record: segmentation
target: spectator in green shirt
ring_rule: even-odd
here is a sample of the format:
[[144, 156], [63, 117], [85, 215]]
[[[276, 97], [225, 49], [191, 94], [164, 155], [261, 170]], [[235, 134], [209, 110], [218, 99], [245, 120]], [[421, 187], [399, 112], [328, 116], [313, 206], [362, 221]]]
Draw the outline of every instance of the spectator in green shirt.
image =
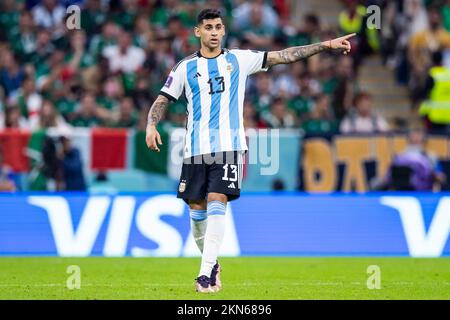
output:
[[119, 106], [119, 102], [121, 98], [124, 94], [124, 90], [122, 81], [121, 81], [120, 77], [115, 76], [111, 76], [106, 79], [102, 85], [102, 92], [98, 95], [96, 100], [97, 104], [110, 111], [114, 110]]
[[45, 29], [40, 29], [37, 33], [36, 43], [35, 50], [31, 53], [27, 62], [29, 62], [36, 66], [39, 66], [46, 63], [46, 61], [50, 56], [55, 49], [55, 47], [51, 41], [51, 35], [49, 31]]
[[85, 5], [81, 11], [81, 29], [85, 31], [90, 38], [94, 34], [100, 32], [101, 26], [105, 21], [107, 17], [105, 12], [101, 9], [101, 1], [97, 0], [85, 0]]
[[[308, 45], [315, 42], [319, 41], [317, 34], [321, 29], [319, 18], [314, 14], [306, 14], [303, 18], [303, 27], [294, 30], [292, 30], [296, 32], [285, 32], [287, 37], [287, 46], [297, 46]], [[287, 31], [291, 31], [289, 28]]]
[[76, 107], [78, 103], [82, 88], [80, 83], [74, 82], [64, 84], [64, 87], [60, 90], [56, 90], [54, 96], [55, 105], [59, 113], [63, 116], [65, 120], [70, 122], [70, 117], [75, 111]]
[[97, 60], [101, 55], [103, 51], [106, 47], [115, 45], [117, 42], [117, 38], [120, 32], [120, 28], [113, 20], [108, 20], [103, 24], [101, 33], [94, 36], [92, 38], [89, 49], [90, 54]]
[[65, 62], [69, 65], [72, 72], [76, 73], [82, 69], [85, 69], [94, 66], [96, 61], [86, 50], [86, 45], [87, 41], [85, 32], [82, 30], [77, 30], [72, 33], [70, 39], [70, 50], [65, 56]]
[[23, 11], [20, 16], [19, 24], [18, 27], [12, 28], [9, 32], [10, 35], [9, 40], [12, 50], [24, 61], [29, 61], [31, 55], [36, 49], [36, 45], [37, 39], [33, 18], [30, 12], [26, 11]]
[[38, 90], [42, 92], [47, 97], [51, 96], [55, 88], [61, 88], [63, 86], [61, 77], [64, 64], [64, 51], [59, 49], [55, 49], [48, 58], [42, 63], [36, 66], [36, 82]]
[[83, 96], [80, 102], [78, 109], [73, 116], [71, 122], [72, 125], [78, 127], [93, 127], [100, 126], [108, 117], [106, 112], [100, 107], [96, 104], [95, 97], [94, 93], [86, 92]]
[[191, 18], [188, 12], [191, 6], [187, 3], [180, 5], [180, 1], [176, 0], [162, 0], [161, 5], [154, 10], [150, 20], [154, 24], [158, 27], [163, 28], [166, 26], [170, 17], [176, 15], [180, 16], [184, 26], [187, 27], [193, 26], [196, 20]]
[[269, 74], [265, 73], [259, 73], [256, 77], [256, 91], [252, 101], [254, 106], [257, 113], [261, 113], [269, 110], [274, 98], [271, 88], [273, 87], [273, 83], [272, 79]]
[[288, 101], [288, 108], [293, 111], [300, 119], [304, 119], [307, 114], [312, 110], [313, 103], [313, 97], [319, 93], [320, 87], [317, 81], [313, 79], [310, 73], [305, 71], [300, 74], [296, 79], [297, 85], [299, 89], [299, 94], [295, 96]]
[[111, 14], [111, 18], [126, 31], [132, 31], [138, 12], [138, 1], [134, 0], [123, 0], [119, 2], [120, 4]]
[[121, 101], [119, 107], [119, 111], [117, 117], [117, 118], [114, 122], [114, 127], [127, 128], [131, 128], [136, 126], [138, 119], [138, 114], [134, 105], [133, 101], [131, 97], [124, 97]]
[[302, 128], [306, 134], [318, 135], [325, 134], [332, 134], [337, 132], [337, 123], [332, 114], [330, 108], [329, 104], [330, 100], [328, 96], [322, 94], [317, 97], [314, 106], [310, 112], [307, 119], [302, 124]]
[[39, 113], [43, 102], [42, 97], [36, 90], [34, 78], [28, 76], [25, 77], [21, 87], [12, 98], [11, 100], [13, 100], [15, 105], [19, 107], [22, 116], [29, 121], [30, 127], [32, 129], [38, 128], [37, 127], [39, 117]]
[[19, 11], [15, 0], [2, 0], [0, 8], [0, 27], [2, 31], [0, 34], [7, 37], [3, 40], [0, 35], [0, 41], [5, 40], [11, 36], [11, 33], [17, 32], [18, 27], [19, 23]]

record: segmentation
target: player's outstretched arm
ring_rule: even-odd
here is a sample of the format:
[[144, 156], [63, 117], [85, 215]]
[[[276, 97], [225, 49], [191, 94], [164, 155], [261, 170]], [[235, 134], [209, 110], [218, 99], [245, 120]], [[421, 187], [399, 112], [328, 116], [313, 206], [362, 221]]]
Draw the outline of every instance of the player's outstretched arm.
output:
[[284, 50], [268, 52], [267, 59], [267, 68], [277, 64], [290, 64], [309, 57], [316, 54], [326, 50], [337, 49], [344, 49], [343, 53], [346, 54], [351, 50], [351, 46], [348, 39], [357, 34], [353, 33], [348, 35], [334, 39], [322, 42], [304, 46], [292, 47], [284, 49]]
[[161, 137], [156, 128], [157, 125], [161, 119], [164, 113], [169, 102], [168, 98], [159, 94], [157, 98], [154, 102], [149, 111], [148, 116], [146, 131], [146, 142], [148, 147], [152, 150], [159, 152], [158, 144], [162, 145]]

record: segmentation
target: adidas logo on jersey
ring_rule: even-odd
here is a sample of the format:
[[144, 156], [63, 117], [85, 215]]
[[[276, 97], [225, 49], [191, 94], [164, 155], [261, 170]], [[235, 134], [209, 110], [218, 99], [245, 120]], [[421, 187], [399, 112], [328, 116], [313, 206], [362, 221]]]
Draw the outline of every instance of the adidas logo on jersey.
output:
[[228, 185], [228, 188], [236, 188], [234, 182], [232, 182], [232, 183]]
[[201, 75], [198, 71], [194, 76], [193, 78], [197, 78], [201, 76]]

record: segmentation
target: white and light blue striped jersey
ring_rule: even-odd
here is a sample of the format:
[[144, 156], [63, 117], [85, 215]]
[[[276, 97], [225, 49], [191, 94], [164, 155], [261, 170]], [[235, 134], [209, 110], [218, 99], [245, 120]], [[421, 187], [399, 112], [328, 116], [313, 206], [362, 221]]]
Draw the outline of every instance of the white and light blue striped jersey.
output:
[[164, 86], [159, 93], [175, 102], [184, 92], [187, 102], [188, 117], [184, 151], [184, 158], [216, 152], [247, 150], [247, 146], [243, 121], [243, 106], [247, 77], [254, 73], [267, 70], [266, 66], [267, 52], [235, 49], [223, 49], [216, 58], [205, 58], [198, 52], [180, 61], [171, 71]]

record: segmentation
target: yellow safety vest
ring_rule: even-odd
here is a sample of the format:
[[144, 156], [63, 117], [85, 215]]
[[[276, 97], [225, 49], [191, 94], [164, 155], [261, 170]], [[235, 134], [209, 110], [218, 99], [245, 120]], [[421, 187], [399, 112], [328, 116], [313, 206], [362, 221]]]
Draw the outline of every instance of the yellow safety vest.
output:
[[[361, 32], [362, 28], [363, 19], [366, 14], [366, 9], [363, 5], [358, 5], [355, 16], [351, 19], [346, 11], [342, 11], [339, 15], [339, 25], [342, 31], [346, 34], [353, 33], [357, 33]], [[366, 34], [368, 43], [374, 51], [378, 51], [380, 46], [378, 37], [378, 33], [376, 29], [366, 28]]]
[[430, 99], [422, 103], [419, 110], [419, 114], [422, 116], [427, 116], [431, 122], [438, 124], [450, 124], [450, 69], [442, 66], [437, 66], [430, 69], [429, 74], [434, 79], [434, 85], [430, 94]]
[[347, 11], [342, 11], [339, 15], [339, 24], [341, 29], [346, 33], [352, 33], [356, 32], [356, 33], [360, 32], [362, 25], [363, 17], [364, 17], [366, 13], [366, 9], [364, 6], [360, 5], [356, 8], [356, 12], [355, 16], [351, 19], [347, 13]]

